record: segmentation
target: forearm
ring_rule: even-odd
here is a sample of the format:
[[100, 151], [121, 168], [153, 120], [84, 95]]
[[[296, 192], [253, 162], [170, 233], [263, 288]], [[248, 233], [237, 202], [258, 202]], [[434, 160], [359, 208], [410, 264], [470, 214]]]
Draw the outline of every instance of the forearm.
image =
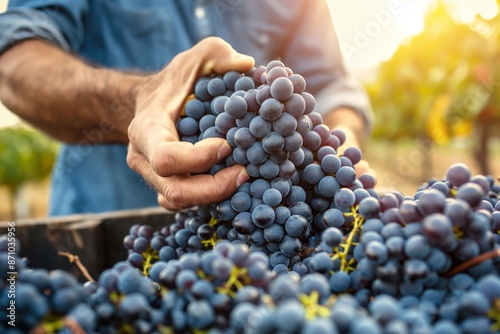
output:
[[324, 124], [328, 125], [332, 129], [338, 128], [342, 130], [346, 133], [347, 137], [351, 139], [347, 144], [355, 145], [361, 149], [366, 139], [366, 123], [362, 116], [356, 111], [350, 108], [344, 107], [346, 108], [339, 108], [331, 111], [331, 112], [324, 116]]
[[134, 115], [137, 90], [147, 77], [127, 74], [108, 69], [95, 68], [52, 45], [39, 40], [27, 40], [9, 49], [0, 56], [0, 100], [12, 111], [30, 123], [57, 139], [71, 143], [89, 143], [89, 133], [98, 134], [93, 136], [92, 144], [109, 143], [128, 143], [127, 128]]

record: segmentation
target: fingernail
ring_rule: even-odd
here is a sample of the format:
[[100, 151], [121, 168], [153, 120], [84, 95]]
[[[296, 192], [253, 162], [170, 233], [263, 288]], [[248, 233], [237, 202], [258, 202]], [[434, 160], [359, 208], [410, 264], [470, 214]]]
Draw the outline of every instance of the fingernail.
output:
[[225, 143], [221, 145], [217, 153], [217, 161], [219, 161], [227, 156], [231, 153], [232, 147], [228, 144], [230, 143], [225, 142]]
[[243, 54], [239, 53], [236, 53], [235, 55], [235, 59], [240, 60], [252, 60], [253, 62], [253, 57]]
[[238, 189], [242, 184], [243, 184], [249, 180], [250, 178], [246, 170], [246, 166], [245, 168], [244, 166], [238, 175], [236, 184]]

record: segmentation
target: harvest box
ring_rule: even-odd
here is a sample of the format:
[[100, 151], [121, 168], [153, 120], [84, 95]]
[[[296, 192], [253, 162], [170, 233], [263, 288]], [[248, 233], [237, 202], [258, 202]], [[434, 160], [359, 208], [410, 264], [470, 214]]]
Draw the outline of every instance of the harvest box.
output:
[[[76, 265], [69, 262], [68, 258], [57, 254], [61, 251], [70, 253], [79, 257], [81, 262], [95, 280], [103, 270], [112, 267], [116, 262], [127, 259], [127, 252], [123, 245], [123, 239], [128, 233], [130, 226], [137, 224], [147, 224], [157, 231], [163, 226], [174, 222], [174, 213], [156, 207], [143, 209], [120, 211], [97, 214], [86, 214], [36, 219], [24, 219], [15, 221], [15, 234], [21, 245], [20, 255], [28, 259], [28, 266], [32, 268], [61, 269], [71, 272], [83, 282], [85, 279]], [[0, 234], [7, 233], [8, 222], [0, 222]]]

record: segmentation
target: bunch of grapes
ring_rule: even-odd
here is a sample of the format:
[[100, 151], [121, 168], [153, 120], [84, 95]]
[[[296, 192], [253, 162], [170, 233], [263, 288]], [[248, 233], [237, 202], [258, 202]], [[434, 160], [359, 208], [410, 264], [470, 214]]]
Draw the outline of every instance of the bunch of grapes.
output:
[[[396, 191], [380, 194], [375, 191], [375, 178], [369, 174], [357, 176], [355, 168], [363, 156], [357, 147], [348, 147], [340, 155], [339, 148], [345, 141], [344, 132], [328, 129], [315, 109], [315, 100], [306, 90], [305, 80], [277, 60], [244, 74], [233, 72], [199, 79], [185, 105], [177, 126], [181, 140], [194, 142], [212, 137], [225, 138], [233, 148], [232, 154], [205, 172], [214, 174], [224, 168], [237, 164], [245, 165], [251, 180], [239, 187], [234, 195], [221, 202], [177, 212], [175, 222], [156, 231], [147, 225], [134, 225], [123, 239], [128, 258], [101, 273], [97, 281], [80, 285], [70, 273], [28, 268], [16, 254], [19, 328], [10, 328], [5, 319], [0, 326], [2, 334], [34, 331], [50, 333], [298, 333], [305, 334], [364, 333], [499, 333], [500, 328], [500, 185], [490, 176], [473, 176], [465, 164], [452, 165], [443, 179], [434, 178], [423, 184], [412, 197]], [[6, 237], [0, 237], [0, 254], [3, 267], [8, 263]], [[0, 296], [1, 309], [8, 307], [8, 284], [4, 283]]]
[[[80, 284], [74, 275], [61, 270], [54, 270], [50, 272], [44, 269], [31, 269], [27, 267], [25, 261], [18, 256], [22, 245], [13, 237], [8, 235], [1, 235], [0, 240], [0, 258], [2, 258], [2, 288], [0, 296], [0, 302], [2, 321], [0, 325], [0, 333], [25, 333], [32, 332], [55, 333], [72, 333], [77, 332], [90, 333], [94, 330], [96, 323], [95, 311], [87, 303], [89, 297], [95, 290], [97, 286], [93, 283], [89, 282], [84, 285]], [[10, 245], [15, 242], [15, 246]]]
[[130, 229], [128, 235], [124, 237], [123, 243], [128, 252], [128, 262], [133, 266], [140, 269], [147, 276], [153, 263], [159, 260], [166, 261], [177, 259], [184, 253], [199, 253], [212, 248], [218, 240], [226, 239], [230, 227], [230, 223], [218, 220], [209, 212], [207, 207], [198, 207], [200, 208], [176, 212], [173, 224], [164, 227], [159, 231], [154, 231], [149, 225], [133, 225]]
[[[177, 125], [181, 139], [193, 142], [212, 137], [225, 138], [234, 149], [231, 155], [207, 172], [215, 173], [221, 169], [236, 164], [245, 165], [252, 180], [240, 186], [231, 198], [213, 205], [219, 220], [231, 222], [232, 226], [228, 233], [227, 240], [238, 240], [249, 244], [251, 248], [269, 254], [272, 268], [279, 272], [291, 269], [303, 275], [312, 270], [307, 264], [310, 252], [316, 249], [321, 240], [321, 233], [329, 227], [344, 228], [344, 233], [354, 229], [351, 239], [358, 233], [362, 219], [355, 209], [362, 199], [376, 194], [373, 190], [376, 181], [368, 173], [357, 179], [354, 166], [362, 159], [361, 151], [355, 147], [348, 147], [342, 155], [336, 152], [346, 139], [344, 133], [337, 130], [331, 131], [323, 122], [321, 115], [315, 111], [315, 98], [305, 91], [306, 85], [303, 77], [294, 73], [279, 61], [272, 61], [266, 66], [257, 67], [245, 75], [229, 71], [226, 75], [201, 78], [195, 85], [194, 93], [185, 104], [184, 113]], [[350, 243], [342, 249], [342, 266], [347, 268], [347, 254], [353, 251]]]

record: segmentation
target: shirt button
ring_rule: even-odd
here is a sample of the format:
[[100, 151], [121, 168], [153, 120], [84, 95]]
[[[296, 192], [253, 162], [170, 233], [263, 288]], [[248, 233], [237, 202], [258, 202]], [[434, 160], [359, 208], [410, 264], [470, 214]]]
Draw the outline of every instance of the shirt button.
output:
[[258, 37], [258, 41], [259, 39], [260, 44], [264, 45], [269, 43], [270, 39], [269, 35], [267, 34], [262, 34]]
[[205, 9], [202, 7], [196, 7], [195, 11], [195, 15], [198, 19], [202, 19], [204, 18], [206, 13], [205, 14]]

